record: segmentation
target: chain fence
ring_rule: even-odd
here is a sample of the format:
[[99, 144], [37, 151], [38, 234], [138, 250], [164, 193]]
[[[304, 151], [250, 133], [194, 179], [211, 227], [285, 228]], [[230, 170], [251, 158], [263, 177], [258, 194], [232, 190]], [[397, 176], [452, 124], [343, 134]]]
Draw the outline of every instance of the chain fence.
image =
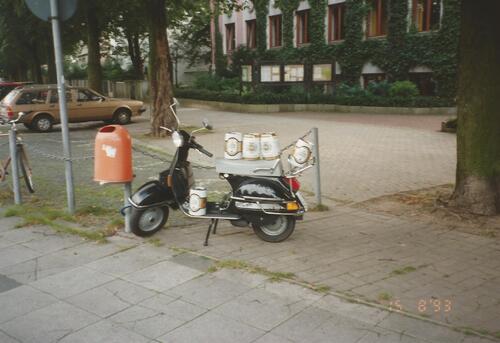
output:
[[[69, 160], [76, 163], [85, 161], [94, 160], [94, 155], [91, 155], [79, 157], [73, 157], [68, 159], [63, 156], [53, 154], [42, 150], [30, 144], [23, 142], [23, 145], [31, 152], [39, 155], [45, 158], [57, 161], [63, 162]], [[139, 145], [133, 145], [132, 150], [142, 155], [152, 159], [166, 163], [171, 163], [171, 160], [165, 158], [159, 155], [147, 150]], [[193, 164], [193, 168], [197, 169], [212, 170], [216, 168], [212, 166], [205, 166], [197, 164]]]

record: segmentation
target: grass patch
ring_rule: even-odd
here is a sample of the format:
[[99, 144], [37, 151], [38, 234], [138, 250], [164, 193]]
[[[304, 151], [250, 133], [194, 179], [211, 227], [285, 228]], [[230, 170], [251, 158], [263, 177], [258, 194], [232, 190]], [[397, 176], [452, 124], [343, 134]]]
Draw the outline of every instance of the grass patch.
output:
[[329, 207], [323, 204], [318, 204], [310, 208], [309, 209], [310, 212], [324, 212], [329, 211]]
[[317, 292], [322, 293], [326, 293], [330, 292], [331, 288], [330, 286], [326, 285], [318, 285], [314, 287], [314, 290]]
[[286, 272], [274, 272], [262, 267], [256, 266], [251, 265], [246, 262], [238, 260], [222, 260], [217, 262], [207, 270], [210, 272], [214, 272], [221, 269], [226, 269], [243, 270], [251, 273], [263, 275], [267, 277], [272, 281], [293, 280], [295, 279], [295, 274]]
[[156, 247], [160, 247], [164, 245], [164, 243], [158, 238], [150, 238], [147, 242], [152, 245]]
[[380, 294], [379, 292], [378, 299], [380, 301], [390, 301], [392, 299], [392, 295], [387, 292], [381, 292]]
[[406, 267], [398, 269], [393, 270], [391, 273], [391, 275], [404, 275], [413, 272], [417, 270], [417, 268], [412, 266], [406, 266]]
[[19, 217], [23, 219], [23, 221], [15, 227], [24, 227], [36, 225], [42, 225], [47, 226], [56, 232], [61, 233], [75, 235], [87, 240], [103, 243], [106, 242], [106, 237], [111, 235], [109, 231], [105, 230], [94, 230], [75, 227], [68, 225], [70, 223], [77, 223], [76, 217], [70, 215], [62, 210], [27, 204], [28, 205], [18, 205], [7, 208], [4, 214], [5, 217]]

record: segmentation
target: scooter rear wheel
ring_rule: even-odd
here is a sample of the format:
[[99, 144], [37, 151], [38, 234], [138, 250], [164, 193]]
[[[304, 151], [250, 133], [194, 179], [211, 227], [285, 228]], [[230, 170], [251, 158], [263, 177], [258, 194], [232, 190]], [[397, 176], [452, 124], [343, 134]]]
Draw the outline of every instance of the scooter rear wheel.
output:
[[132, 232], [138, 236], [145, 237], [150, 236], [157, 232], [164, 226], [168, 219], [169, 213], [169, 208], [165, 206], [159, 207], [153, 207], [145, 209], [137, 209], [133, 207], [131, 208], [130, 223]]
[[294, 217], [281, 215], [282, 216], [273, 216], [274, 220], [270, 223], [252, 223], [252, 226], [255, 233], [259, 238], [265, 241], [274, 243], [281, 242], [285, 240], [293, 233], [295, 226], [296, 219]]

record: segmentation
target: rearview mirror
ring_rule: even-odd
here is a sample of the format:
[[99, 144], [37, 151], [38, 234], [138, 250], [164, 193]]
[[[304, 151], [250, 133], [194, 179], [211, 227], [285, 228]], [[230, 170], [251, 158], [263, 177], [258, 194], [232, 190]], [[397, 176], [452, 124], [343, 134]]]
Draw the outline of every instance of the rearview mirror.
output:
[[212, 130], [213, 128], [212, 124], [211, 126], [208, 119], [206, 118], [204, 119], [203, 119], [202, 123], [204, 128], [208, 130]]

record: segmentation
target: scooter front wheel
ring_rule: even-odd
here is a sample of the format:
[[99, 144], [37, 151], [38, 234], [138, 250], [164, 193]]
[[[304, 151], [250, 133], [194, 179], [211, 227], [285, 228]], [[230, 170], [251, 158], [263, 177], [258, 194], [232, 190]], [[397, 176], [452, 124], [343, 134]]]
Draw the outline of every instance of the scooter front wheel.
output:
[[130, 223], [132, 232], [138, 236], [144, 237], [152, 235], [158, 231], [164, 226], [168, 219], [169, 213], [169, 208], [166, 206], [160, 206], [158, 207], [153, 207], [145, 209], [138, 209], [133, 207], [131, 208]]
[[281, 242], [285, 240], [293, 233], [295, 226], [296, 219], [292, 216], [276, 215], [271, 220], [266, 223], [252, 223], [252, 226], [255, 233], [259, 238], [265, 241], [274, 243]]

